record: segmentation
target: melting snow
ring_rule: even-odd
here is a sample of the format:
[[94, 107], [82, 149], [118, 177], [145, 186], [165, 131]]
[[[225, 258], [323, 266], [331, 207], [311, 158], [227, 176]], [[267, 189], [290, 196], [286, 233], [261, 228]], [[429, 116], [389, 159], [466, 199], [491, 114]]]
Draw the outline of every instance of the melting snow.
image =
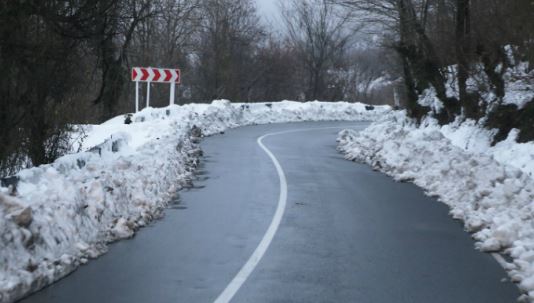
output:
[[306, 103], [288, 102], [249, 104], [232, 104], [221, 99], [210, 104], [177, 105], [161, 109], [148, 108], [132, 116], [133, 123], [124, 125], [124, 116], [119, 116], [100, 125], [79, 126], [87, 135], [73, 144], [83, 152], [64, 156], [52, 164], [23, 170], [18, 175], [20, 181], [15, 191], [11, 188], [0, 188], [0, 302], [11, 302], [62, 277], [90, 258], [94, 258], [106, 251], [107, 243], [132, 236], [136, 230], [161, 215], [162, 211], [177, 191], [190, 182], [200, 154], [198, 128], [206, 135], [216, 134], [228, 128], [254, 124], [282, 122], [338, 120], [362, 121], [373, 120], [389, 111], [389, 107], [377, 107], [372, 111], [367, 111], [364, 104], [343, 102], [337, 103], [312, 102]]
[[411, 181], [426, 190], [428, 195], [436, 196], [450, 207], [450, 212], [453, 217], [464, 222], [466, 230], [472, 233], [476, 243], [476, 247], [483, 251], [504, 253], [510, 256], [513, 261], [506, 266], [510, 276], [529, 296], [528, 300], [534, 301], [534, 143], [519, 144], [515, 140], [516, 132], [511, 134], [508, 139], [491, 148], [492, 132], [484, 129], [471, 120], [461, 123], [457, 122], [441, 128], [434, 119], [428, 118], [418, 127], [407, 118], [405, 112], [393, 112], [361, 132], [346, 130], [340, 132], [338, 139], [339, 144], [338, 149], [345, 154], [347, 159], [366, 163], [400, 181]]

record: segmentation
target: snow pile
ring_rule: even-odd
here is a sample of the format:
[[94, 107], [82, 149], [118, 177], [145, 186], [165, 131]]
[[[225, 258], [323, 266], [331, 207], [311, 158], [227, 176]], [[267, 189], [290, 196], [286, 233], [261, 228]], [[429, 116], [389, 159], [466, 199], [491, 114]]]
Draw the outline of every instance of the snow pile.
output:
[[496, 131], [494, 130], [487, 130], [481, 125], [482, 121], [479, 124], [472, 120], [462, 121], [458, 120], [453, 123], [443, 126], [440, 130], [446, 138], [450, 140], [452, 144], [468, 152], [478, 154], [484, 154], [493, 158], [501, 164], [512, 166], [519, 169], [531, 177], [534, 177], [534, 142], [522, 143], [517, 143], [518, 130], [515, 129], [511, 131], [506, 140], [499, 142], [494, 146], [490, 146]]
[[24, 170], [17, 175], [19, 180], [15, 187], [0, 187], [0, 302], [11, 302], [32, 291], [37, 290], [72, 271], [78, 266], [105, 252], [109, 242], [133, 236], [135, 230], [161, 215], [163, 209], [179, 189], [189, 184], [201, 153], [198, 144], [201, 136], [219, 133], [228, 128], [261, 123], [331, 120], [373, 120], [388, 111], [389, 107], [378, 107], [368, 111], [363, 104], [309, 102], [311, 103], [284, 102], [268, 104], [232, 104], [227, 101], [215, 101], [211, 104], [195, 104], [157, 109], [149, 108], [128, 118], [133, 122], [125, 125], [125, 116], [116, 117], [100, 125], [79, 126], [85, 134], [79, 142], [74, 142], [75, 148], [85, 152], [64, 156], [52, 164]]
[[494, 147], [490, 147], [492, 134], [471, 122], [440, 127], [434, 119], [428, 118], [418, 127], [407, 118], [405, 112], [394, 112], [360, 133], [350, 130], [341, 131], [338, 138], [338, 149], [345, 154], [347, 159], [366, 163], [400, 181], [410, 181], [426, 190], [428, 195], [436, 196], [443, 202], [450, 206], [452, 216], [463, 221], [467, 230], [472, 233], [477, 242], [476, 247], [483, 251], [503, 253], [511, 257], [507, 269], [512, 279], [519, 283], [520, 287], [528, 293], [529, 300], [534, 302], [534, 185], [532, 160], [534, 159], [534, 143], [519, 144], [514, 141], [513, 134], [505, 141]]
[[20, 179], [15, 192], [10, 193], [10, 189], [2, 188], [0, 195], [0, 265], [0, 301], [5, 302], [13, 301], [29, 291], [38, 289], [67, 274], [79, 265], [105, 252], [107, 242], [130, 237], [137, 228], [145, 225], [158, 215], [180, 186], [184, 186], [191, 176], [197, 160], [195, 156], [199, 151], [188, 134], [176, 124], [176, 131], [170, 132], [159, 139], [144, 145], [134, 151], [128, 147], [129, 136], [120, 133], [113, 135], [113, 139], [91, 151], [59, 158], [55, 163], [21, 171], [18, 175]]
[[[467, 92], [473, 94], [479, 94], [482, 100], [488, 105], [495, 105], [499, 104], [512, 105], [516, 105], [518, 109], [524, 108], [526, 104], [534, 100], [534, 69], [531, 69], [529, 62], [521, 61], [516, 60], [511, 50], [508, 46], [508, 60], [511, 65], [507, 67], [499, 66], [496, 71], [498, 74], [502, 74], [502, 78], [504, 82], [504, 95], [501, 99], [496, 95], [495, 88], [487, 83], [491, 83], [481, 63], [472, 65], [470, 75], [466, 82]], [[459, 99], [459, 90], [457, 80], [457, 65], [447, 66], [444, 74], [446, 82], [445, 85], [447, 98], [452, 98]], [[427, 106], [434, 112], [439, 113], [444, 107], [443, 103], [436, 97], [436, 92], [433, 86], [429, 86], [419, 97], [418, 103], [423, 106]]]
[[375, 120], [383, 115], [385, 111], [389, 111], [389, 107], [379, 106], [375, 106], [373, 110], [366, 110], [367, 105], [360, 103], [350, 103], [342, 102], [330, 103], [317, 101], [304, 103], [285, 101], [274, 103], [261, 103], [241, 105], [244, 107], [242, 121], [242, 125], [275, 123], [280, 122], [319, 121], [354, 121]]
[[372, 110], [367, 110], [366, 105], [361, 103], [333, 102], [297, 102], [287, 101], [268, 103], [231, 103], [225, 100], [219, 100], [209, 104], [189, 104], [181, 106], [173, 105], [163, 109], [147, 108], [131, 117], [132, 121], [137, 123], [125, 124], [123, 116], [119, 116], [99, 125], [90, 125], [82, 127], [86, 133], [83, 141], [73, 145], [75, 150], [95, 146], [109, 137], [111, 133], [123, 132], [131, 135], [129, 146], [134, 149], [157, 138], [162, 129], [166, 129], [171, 121], [181, 121], [181, 125], [198, 125], [206, 136], [218, 133], [228, 128], [249, 125], [289, 122], [310, 121], [373, 121], [391, 109], [387, 106], [377, 106]]
[[505, 87], [505, 95], [503, 99], [503, 104], [513, 104], [517, 105], [519, 109], [523, 108], [526, 104], [534, 99], [534, 70], [530, 70], [528, 62], [521, 62], [512, 69], [508, 70], [504, 75]]

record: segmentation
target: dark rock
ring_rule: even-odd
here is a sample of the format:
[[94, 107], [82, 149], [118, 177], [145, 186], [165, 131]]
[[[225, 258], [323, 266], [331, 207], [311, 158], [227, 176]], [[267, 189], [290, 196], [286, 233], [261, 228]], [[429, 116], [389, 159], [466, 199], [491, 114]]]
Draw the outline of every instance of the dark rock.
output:
[[119, 151], [120, 149], [121, 144], [121, 140], [116, 140], [112, 142], [112, 152], [114, 153]]
[[12, 193], [15, 193], [19, 181], [19, 177], [15, 176], [10, 176], [12, 177], [1, 178], [0, 180], [0, 184], [2, 187], [6, 187], [10, 188]]
[[190, 136], [193, 137], [199, 138], [203, 136], [202, 129], [198, 127], [195, 125], [194, 124], [190, 131]]
[[29, 207], [27, 207], [21, 211], [18, 215], [14, 216], [14, 221], [18, 226], [27, 228], [32, 222], [33, 218], [32, 213], [32, 209]]
[[82, 159], [77, 159], [77, 165], [79, 169], [83, 168], [86, 164], [86, 162]]
[[124, 123], [127, 124], [131, 124], [133, 122], [132, 119], [132, 114], [127, 114], [126, 116], [125, 114], [125, 119]]

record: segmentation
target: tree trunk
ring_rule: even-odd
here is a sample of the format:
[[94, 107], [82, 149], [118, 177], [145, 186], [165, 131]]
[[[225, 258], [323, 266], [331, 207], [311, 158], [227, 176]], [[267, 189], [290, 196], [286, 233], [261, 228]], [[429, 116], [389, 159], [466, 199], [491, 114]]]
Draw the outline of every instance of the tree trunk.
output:
[[48, 128], [45, 121], [45, 116], [46, 112], [44, 106], [45, 101], [46, 103], [45, 97], [40, 96], [33, 103], [30, 109], [29, 122], [28, 120], [29, 125], [28, 144], [29, 142], [28, 154], [34, 166], [37, 166], [48, 163], [45, 145], [46, 144], [47, 136], [46, 131]]
[[456, 25], [456, 55], [458, 64], [457, 73], [457, 80], [459, 91], [459, 100], [463, 110], [464, 114], [467, 118], [478, 118], [479, 114], [477, 103], [476, 96], [470, 95], [467, 91], [467, 82], [469, 75], [469, 61], [468, 57], [470, 50], [470, 0], [457, 0]]

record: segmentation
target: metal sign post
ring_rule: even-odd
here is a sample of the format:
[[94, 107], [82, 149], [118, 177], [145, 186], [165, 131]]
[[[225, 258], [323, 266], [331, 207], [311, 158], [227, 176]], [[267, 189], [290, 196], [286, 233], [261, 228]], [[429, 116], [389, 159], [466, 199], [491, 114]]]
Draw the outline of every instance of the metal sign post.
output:
[[135, 112], [137, 113], [139, 110], [139, 81], [135, 81], [135, 87], [136, 85], [135, 90], [136, 90], [135, 95]]
[[171, 83], [170, 86], [170, 105], [173, 105], [175, 101], [175, 83]]
[[151, 85], [150, 87], [151, 82], [147, 82], [147, 92], [146, 103], [146, 107], [149, 107], [150, 105], [150, 89]]
[[150, 90], [152, 82], [159, 83], [170, 83], [170, 105], [175, 104], [175, 85], [180, 84], [181, 78], [181, 71], [177, 69], [154, 68], [150, 67], [145, 68], [141, 67], [134, 67], [132, 70], [132, 81], [136, 81], [136, 112], [140, 111], [139, 110], [139, 82], [147, 82], [147, 89], [146, 106], [149, 107], [150, 105]]

